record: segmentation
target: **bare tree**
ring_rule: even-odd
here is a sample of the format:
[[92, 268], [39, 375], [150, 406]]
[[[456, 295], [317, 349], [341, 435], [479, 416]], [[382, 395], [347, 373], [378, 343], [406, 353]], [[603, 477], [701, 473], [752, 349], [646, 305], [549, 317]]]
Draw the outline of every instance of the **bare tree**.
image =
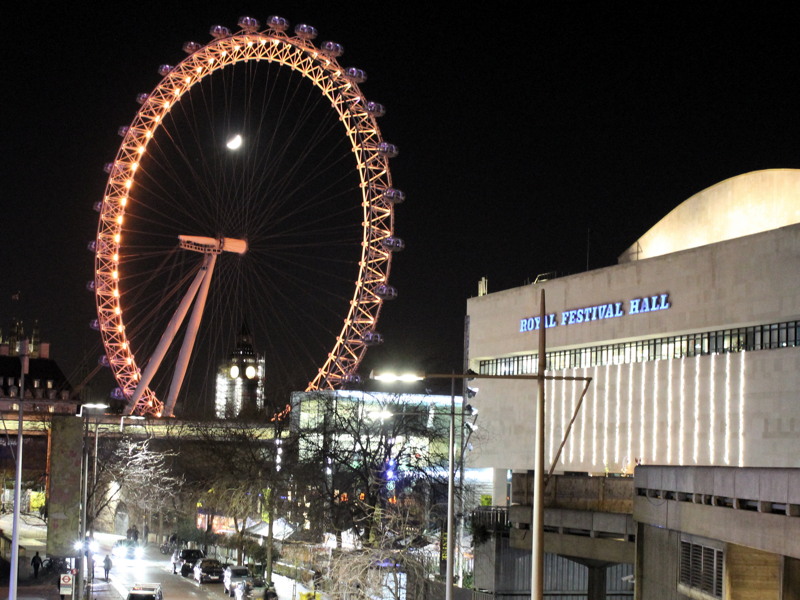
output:
[[[305, 397], [301, 411], [301, 462], [324, 469], [312, 489], [316, 492], [317, 516], [320, 521], [320, 530], [335, 532], [340, 542], [342, 531], [354, 530], [364, 546], [379, 547], [388, 535], [397, 539], [417, 535], [427, 529], [431, 515], [430, 510], [446, 484], [445, 474], [450, 407], [422, 400], [410, 402], [405, 397], [382, 394], [319, 392]], [[394, 518], [398, 511], [404, 514], [403, 520]]]
[[283, 468], [290, 462], [292, 439], [288, 434], [286, 423], [278, 421], [254, 424], [241, 421], [228, 420], [220, 422], [193, 423], [185, 425], [171, 434], [172, 442], [181, 448], [181, 460], [183, 471], [191, 482], [192, 495], [207, 516], [207, 528], [210, 532], [216, 517], [225, 518], [235, 531], [232, 535], [239, 563], [243, 562], [246, 545], [245, 531], [249, 521], [267, 521], [270, 532], [267, 542], [266, 564], [267, 578], [271, 577], [273, 551], [272, 526], [282, 505], [278, 500], [284, 493], [290, 471]]
[[[372, 545], [353, 551], [339, 551], [333, 555], [329, 566], [326, 584], [326, 591], [332, 599], [364, 599], [381, 598], [385, 600], [422, 600], [428, 597], [425, 588], [428, 570], [424, 552], [420, 549], [412, 546], [398, 547], [396, 538], [390, 534], [372, 540]], [[391, 524], [383, 530], [387, 534], [394, 530], [403, 530], [412, 527], [417, 518], [409, 513], [397, 510], [391, 514]]]
[[174, 474], [170, 463], [175, 454], [167, 450], [155, 450], [151, 447], [153, 443], [151, 439], [124, 438], [104, 438], [98, 448], [96, 484], [90, 485], [89, 504], [89, 520], [91, 525], [101, 512], [120, 500], [137, 509], [142, 513], [157, 514], [175, 508], [184, 484], [184, 477]]

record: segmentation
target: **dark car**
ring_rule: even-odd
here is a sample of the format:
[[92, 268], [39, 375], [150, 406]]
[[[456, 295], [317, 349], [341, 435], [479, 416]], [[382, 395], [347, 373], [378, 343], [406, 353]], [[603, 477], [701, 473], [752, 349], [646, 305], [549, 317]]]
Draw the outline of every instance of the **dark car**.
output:
[[194, 579], [200, 583], [209, 582], [221, 582], [223, 578], [223, 568], [221, 564], [218, 560], [209, 558], [205, 558], [198, 560], [194, 566]]
[[205, 557], [204, 553], [198, 549], [184, 549], [180, 551], [178, 562], [177, 564], [180, 570], [181, 575], [185, 577], [189, 576], [192, 572], [194, 566], [197, 561]]

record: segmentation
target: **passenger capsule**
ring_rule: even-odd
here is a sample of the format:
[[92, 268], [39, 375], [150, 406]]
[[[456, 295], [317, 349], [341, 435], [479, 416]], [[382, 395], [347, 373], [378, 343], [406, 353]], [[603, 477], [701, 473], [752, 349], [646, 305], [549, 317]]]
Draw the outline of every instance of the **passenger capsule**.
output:
[[100, 324], [98, 319], [95, 319], [91, 320], [89, 325], [91, 329], [98, 331], [101, 329]]
[[145, 93], [141, 93], [136, 96], [136, 101], [140, 104], [144, 104], [149, 98], [149, 94]]
[[297, 24], [294, 29], [295, 35], [300, 38], [306, 40], [312, 40], [316, 38], [318, 34], [317, 30], [315, 27], [305, 24]]
[[366, 331], [362, 336], [361, 341], [367, 346], [375, 346], [380, 345], [384, 342], [383, 337], [380, 333], [373, 331]]
[[213, 37], [217, 39], [221, 39], [227, 37], [231, 35], [230, 29], [224, 26], [220, 25], [215, 25], [210, 28], [209, 32]]
[[279, 16], [274, 15], [267, 18], [267, 26], [270, 30], [282, 32], [286, 31], [290, 25], [288, 20], [284, 18]]
[[405, 193], [400, 190], [393, 188], [387, 188], [383, 193], [382, 197], [386, 201], [391, 204], [399, 204], [405, 201]]
[[386, 142], [380, 142], [376, 148], [378, 152], [388, 158], [396, 157], [399, 153], [399, 149], [396, 145]]
[[374, 117], [381, 117], [385, 115], [386, 111], [385, 106], [379, 103], [370, 101], [366, 105], [366, 112]]
[[390, 285], [384, 284], [380, 284], [375, 289], [375, 295], [379, 298], [383, 300], [389, 300], [396, 299], [398, 295], [397, 289]]
[[187, 54], [191, 54], [201, 49], [202, 45], [196, 42], [192, 41], [186, 41], [182, 47], [183, 51]]
[[362, 382], [362, 377], [357, 374], [347, 374], [341, 377], [341, 381], [344, 383], [354, 384], [358, 384]]
[[390, 252], [397, 252], [402, 251], [405, 247], [405, 243], [402, 239], [392, 236], [382, 239], [382, 244], [384, 249]]
[[103, 169], [106, 173], [111, 174], [115, 167], [115, 163], [114, 163], [108, 162], [110, 163], [105, 163]]
[[95, 253], [96, 253], [97, 247], [97, 242], [98, 241], [94, 240], [87, 244], [87, 248], [90, 252]]
[[94, 279], [93, 281], [92, 279], [91, 281], [87, 282], [86, 287], [87, 290], [93, 292], [94, 292], [96, 288]]
[[238, 26], [243, 30], [250, 33], [256, 32], [260, 28], [260, 24], [258, 20], [252, 17], [246, 16], [241, 16], [238, 21]]
[[96, 212], [100, 213], [102, 210], [102, 201], [98, 201], [93, 204], [93, 210]]
[[367, 76], [366, 72], [362, 69], [351, 67], [344, 70], [344, 77], [350, 81], [354, 83], [361, 83], [367, 80]]
[[125, 392], [119, 387], [114, 387], [110, 393], [110, 398], [116, 400], [126, 400]]
[[323, 54], [329, 57], [335, 58], [343, 55], [344, 51], [343, 45], [336, 42], [328, 41], [322, 43], [321, 47], [320, 47]]
[[129, 126], [122, 126], [118, 128], [117, 133], [120, 137], [125, 137], [130, 129]]
[[173, 68], [173, 65], [163, 64], [161, 66], [160, 64], [158, 71], [161, 76], [165, 76], [169, 74]]
[[110, 367], [111, 365], [107, 355], [101, 355], [98, 360], [98, 364], [103, 367]]

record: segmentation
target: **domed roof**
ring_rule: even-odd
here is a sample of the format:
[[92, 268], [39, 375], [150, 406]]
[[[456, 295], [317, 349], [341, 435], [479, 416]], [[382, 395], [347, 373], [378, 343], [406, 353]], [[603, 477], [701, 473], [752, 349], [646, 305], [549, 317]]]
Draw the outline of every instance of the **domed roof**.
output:
[[680, 204], [647, 232], [619, 257], [620, 263], [658, 256], [758, 233], [794, 224], [800, 223], [800, 169], [772, 169], [751, 172], [722, 181], [694, 195]]

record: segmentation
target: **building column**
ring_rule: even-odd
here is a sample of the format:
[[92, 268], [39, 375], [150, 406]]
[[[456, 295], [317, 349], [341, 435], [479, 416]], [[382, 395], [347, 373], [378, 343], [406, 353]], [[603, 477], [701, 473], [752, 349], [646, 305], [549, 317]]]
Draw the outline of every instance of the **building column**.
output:
[[606, 578], [607, 568], [607, 564], [596, 566], [588, 566], [588, 573], [587, 600], [606, 600], [606, 586], [607, 582]]
[[508, 486], [508, 469], [493, 468], [493, 478], [492, 499], [494, 506], [507, 506], [509, 493]]
[[783, 557], [783, 567], [782, 600], [800, 600], [800, 560], [792, 557]]
[[569, 559], [587, 567], [588, 571], [587, 592], [587, 600], [606, 600], [607, 568], [614, 563], [604, 561], [571, 557], [570, 555]]

